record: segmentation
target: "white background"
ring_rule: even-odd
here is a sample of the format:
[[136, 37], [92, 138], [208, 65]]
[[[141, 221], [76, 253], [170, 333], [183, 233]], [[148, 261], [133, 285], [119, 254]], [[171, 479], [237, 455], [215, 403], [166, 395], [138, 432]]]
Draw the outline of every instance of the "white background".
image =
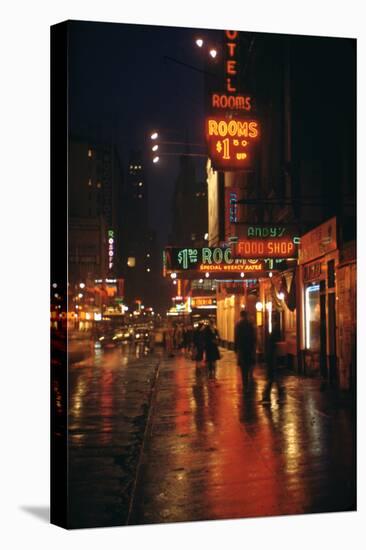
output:
[[[3, 548], [104, 548], [146, 545], [150, 548], [225, 547], [315, 549], [359, 548], [365, 520], [365, 486], [364, 415], [363, 395], [364, 391], [365, 324], [363, 310], [365, 306], [364, 276], [365, 258], [362, 249], [364, 234], [363, 214], [365, 175], [363, 159], [365, 142], [362, 138], [364, 124], [365, 78], [365, 27], [361, 0], [350, 0], [346, 2], [318, 0], [288, 1], [277, 0], [261, 1], [236, 0], [227, 1], [171, 0], [165, 3], [159, 0], [108, 1], [11, 1], [2, 4], [0, 39], [1, 70], [0, 75], [0, 122], [1, 150], [0, 179], [1, 239], [0, 272], [1, 276], [0, 389], [0, 474], [0, 535]], [[261, 31], [353, 37], [358, 38], [359, 170], [358, 177], [359, 241], [359, 312], [358, 413], [359, 437], [359, 513], [349, 513], [138, 527], [84, 530], [69, 532], [48, 524], [45, 510], [49, 502], [49, 337], [48, 333], [49, 239], [49, 26], [66, 19], [76, 19]], [[42, 509], [44, 519], [26, 509]], [[343, 77], [340, 63], [339, 78]]]

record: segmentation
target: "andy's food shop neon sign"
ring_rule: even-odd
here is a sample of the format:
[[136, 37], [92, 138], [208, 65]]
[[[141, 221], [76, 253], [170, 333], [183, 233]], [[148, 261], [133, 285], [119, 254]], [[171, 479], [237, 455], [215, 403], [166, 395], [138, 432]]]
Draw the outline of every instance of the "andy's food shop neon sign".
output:
[[297, 256], [297, 245], [294, 241], [294, 239], [288, 238], [279, 238], [277, 239], [257, 239], [239, 240], [234, 246], [234, 256], [238, 258], [250, 258], [254, 257], [261, 258], [293, 258]]

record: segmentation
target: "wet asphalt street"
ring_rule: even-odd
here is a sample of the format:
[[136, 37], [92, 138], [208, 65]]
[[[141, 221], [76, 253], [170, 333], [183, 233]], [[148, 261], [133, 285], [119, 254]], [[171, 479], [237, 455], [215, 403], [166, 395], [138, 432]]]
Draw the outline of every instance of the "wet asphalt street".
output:
[[350, 400], [331, 391], [319, 392], [319, 381], [292, 375], [284, 377], [286, 396], [282, 403], [277, 402], [276, 388], [272, 390], [272, 402], [266, 406], [260, 402], [265, 382], [264, 369], [257, 367], [251, 384], [244, 393], [233, 352], [223, 350], [214, 378], [209, 377], [204, 366], [197, 369], [192, 361], [180, 354], [170, 359], [156, 353], [138, 357], [124, 349], [106, 353], [101, 351], [70, 367], [69, 441], [70, 445], [70, 523], [72, 527], [80, 527], [204, 520], [351, 510], [355, 509], [355, 449], [354, 422]]

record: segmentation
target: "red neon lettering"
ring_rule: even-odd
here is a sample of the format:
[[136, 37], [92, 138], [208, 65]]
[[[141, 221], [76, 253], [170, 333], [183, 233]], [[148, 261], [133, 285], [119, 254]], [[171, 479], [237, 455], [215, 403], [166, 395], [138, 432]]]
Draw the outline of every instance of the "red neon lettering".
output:
[[236, 43], [227, 43], [228, 49], [229, 49], [229, 53], [230, 57], [234, 57], [235, 53]]
[[233, 40], [237, 39], [238, 31], [234, 31], [226, 30], [225, 32], [228, 39]]
[[226, 66], [227, 64], [227, 74], [233, 75], [237, 74], [236, 67], [235, 69], [236, 63], [236, 61], [234, 60], [228, 60]]
[[227, 90], [230, 92], [236, 92], [236, 88], [232, 86], [231, 82], [231, 78], [227, 78]]
[[212, 99], [212, 103], [213, 107], [220, 107], [220, 96], [217, 94], [213, 94]]

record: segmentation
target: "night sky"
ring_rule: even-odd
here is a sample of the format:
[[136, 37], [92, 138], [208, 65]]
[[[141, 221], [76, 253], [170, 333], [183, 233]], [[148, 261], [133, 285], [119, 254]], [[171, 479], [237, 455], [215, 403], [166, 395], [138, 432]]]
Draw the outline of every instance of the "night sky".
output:
[[[161, 246], [166, 244], [171, 222], [170, 201], [179, 166], [179, 157], [167, 156], [156, 166], [152, 164], [150, 155], [151, 141], [147, 141], [152, 130], [157, 128], [163, 141], [187, 141], [204, 144], [204, 77], [203, 73], [205, 52], [195, 45], [195, 39], [202, 34], [213, 43], [217, 43], [223, 31], [204, 30], [201, 34], [195, 29], [139, 25], [80, 22], [71, 22], [69, 55], [70, 63], [70, 135], [102, 141], [110, 141], [116, 144], [125, 174], [130, 149], [143, 150], [150, 200], [150, 223], [152, 228], [157, 230]], [[197, 180], [205, 181], [205, 159], [197, 158], [195, 162]], [[165, 151], [170, 153], [183, 151], [180, 146], [167, 145]], [[204, 148], [194, 147], [190, 152], [204, 152]]]

